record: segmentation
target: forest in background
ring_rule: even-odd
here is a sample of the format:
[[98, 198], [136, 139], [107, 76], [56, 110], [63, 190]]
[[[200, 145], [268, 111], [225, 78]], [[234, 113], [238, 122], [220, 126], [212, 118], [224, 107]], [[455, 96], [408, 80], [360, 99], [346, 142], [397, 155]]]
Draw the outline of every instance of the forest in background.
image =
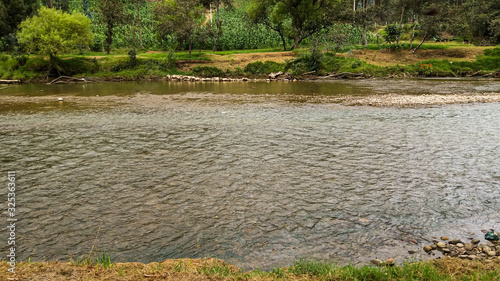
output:
[[[45, 70], [44, 76], [100, 74], [104, 76], [119, 75], [141, 77], [178, 73], [177, 60], [182, 59], [211, 60], [201, 52], [237, 50], [263, 52], [256, 49], [294, 50], [298, 58], [285, 63], [267, 62], [233, 70], [211, 69], [203, 66], [192, 72], [204, 76], [243, 76], [249, 74], [263, 74], [270, 71], [289, 70], [298, 75], [312, 71], [317, 74], [346, 70], [358, 71], [377, 76], [395, 75], [460, 76], [483, 70], [496, 71], [496, 51], [486, 53], [487, 59], [474, 64], [465, 62], [452, 65], [448, 62], [441, 65], [445, 68], [438, 71], [439, 62], [424, 62], [414, 66], [391, 69], [369, 66], [364, 61], [335, 57], [336, 53], [351, 52], [355, 49], [385, 49], [415, 53], [420, 48], [446, 48], [446, 46], [426, 46], [424, 42], [450, 42], [458, 44], [495, 45], [500, 42], [500, 0], [270, 0], [34, 0], [0, 0], [0, 50], [5, 54], [1, 56], [0, 74], [1, 78], [36, 78]], [[123, 55], [121, 58], [95, 58], [112, 52]], [[164, 51], [164, 54], [149, 54], [147, 58], [136, 56], [147, 51]], [[68, 54], [85, 56], [62, 61], [61, 57]], [[306, 53], [296, 50], [300, 47], [309, 49]]]
[[[79, 12], [91, 20], [91, 31], [94, 39], [88, 47], [93, 51], [106, 51], [107, 37], [111, 32], [110, 48], [165, 50], [174, 48], [178, 50], [190, 48], [208, 50], [213, 49], [217, 39], [215, 50], [251, 49], [277, 47], [296, 48], [299, 44], [308, 43], [314, 40], [335, 46], [376, 43], [396, 43], [403, 40], [408, 41], [415, 37], [433, 41], [444, 41], [455, 40], [481, 45], [496, 44], [500, 43], [500, 0], [314, 0], [166, 0], [160, 1], [126, 0], [0, 0], [0, 51], [10, 51], [18, 46], [16, 35], [20, 23], [27, 18], [37, 14], [40, 7], [45, 6], [70, 13]], [[201, 13], [182, 14], [181, 7], [188, 7], [193, 11], [201, 7]], [[176, 17], [182, 23], [177, 26], [166, 26], [165, 22], [174, 22]], [[191, 31], [184, 30], [191, 16], [194, 26]], [[173, 4], [177, 6], [171, 11], [161, 9]], [[158, 13], [171, 12], [167, 17]]]

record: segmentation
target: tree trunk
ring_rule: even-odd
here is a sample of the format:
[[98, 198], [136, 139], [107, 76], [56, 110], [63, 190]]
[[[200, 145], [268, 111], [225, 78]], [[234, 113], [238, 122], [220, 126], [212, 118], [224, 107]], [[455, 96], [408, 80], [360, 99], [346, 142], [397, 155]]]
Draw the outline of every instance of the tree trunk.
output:
[[368, 43], [367, 36], [367, 28], [365, 24], [364, 29], [363, 35], [365, 43], [364, 45], [366, 50], [367, 48]]
[[412, 52], [414, 54], [416, 52], [426, 39], [428, 34], [427, 32], [426, 32], [422, 40], [419, 44]]
[[189, 53], [189, 58], [191, 58], [192, 48], [192, 43], [190, 39], [188, 43]]
[[283, 48], [283, 50], [286, 51], [286, 40], [282, 32], [279, 32], [282, 42], [284, 50]]
[[113, 25], [108, 23], [106, 35], [107, 36], [106, 41], [106, 51], [108, 55], [110, 52], [110, 48], [112, 41], [112, 33]]
[[144, 47], [143, 48], [142, 31], [142, 26], [140, 17], [138, 0], [136, 0], [136, 5], [137, 15], [139, 23], [139, 32], [140, 44], [140, 48], [143, 49]]
[[52, 0], [49, 0], [49, 8], [53, 9], [51, 8], [53, 8], [53, 4]]
[[212, 51], [215, 52], [217, 47], [217, 43], [221, 32], [221, 25], [219, 11], [219, 5], [220, 5], [219, 1], [216, 1], [216, 6], [217, 20], [216, 25], [217, 23], [217, 31]]
[[415, 29], [417, 24], [415, 22], [412, 29], [412, 34], [410, 40], [410, 44], [409, 49], [410, 51], [413, 47], [412, 43], [413, 45], [413, 42], [415, 33]]

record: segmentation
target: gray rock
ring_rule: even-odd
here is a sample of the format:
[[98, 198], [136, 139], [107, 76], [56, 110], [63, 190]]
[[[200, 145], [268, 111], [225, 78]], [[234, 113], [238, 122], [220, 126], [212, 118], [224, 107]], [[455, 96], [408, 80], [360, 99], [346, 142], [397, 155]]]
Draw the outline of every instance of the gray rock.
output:
[[496, 252], [494, 251], [488, 251], [487, 254], [489, 256], [496, 256]]
[[464, 244], [462, 243], [457, 243], [456, 246], [462, 248], [464, 247]]
[[470, 251], [473, 249], [473, 244], [471, 243], [465, 243], [465, 250]]

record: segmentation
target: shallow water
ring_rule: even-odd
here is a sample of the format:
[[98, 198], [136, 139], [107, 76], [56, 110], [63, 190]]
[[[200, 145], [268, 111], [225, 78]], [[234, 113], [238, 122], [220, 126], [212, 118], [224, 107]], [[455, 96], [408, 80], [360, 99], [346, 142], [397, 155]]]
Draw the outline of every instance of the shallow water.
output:
[[[29, 101], [48, 95], [63, 96], [70, 103], [71, 97], [100, 95], [109, 97], [106, 102], [95, 107], [67, 106], [42, 103], [35, 106], [23, 100], [0, 108], [0, 156], [3, 172], [15, 170], [18, 178], [17, 201], [17, 254], [19, 259], [48, 260], [88, 255], [92, 247], [110, 254], [114, 261], [132, 261], [149, 262], [182, 257], [216, 257], [245, 268], [285, 266], [300, 258], [314, 258], [345, 263], [365, 263], [374, 258], [395, 257], [399, 261], [409, 257], [408, 250], [418, 250], [417, 258], [426, 258], [419, 249], [434, 236], [445, 235], [458, 238], [481, 237], [480, 228], [499, 227], [500, 185], [500, 103], [406, 108], [345, 107], [338, 105], [262, 101], [251, 103], [207, 103], [182, 100], [170, 107], [163, 95], [178, 93], [285, 94], [363, 94], [402, 91], [413, 93], [499, 91], [496, 81], [383, 81], [366, 81], [317, 83], [128, 83], [50, 86], [32, 85], [17, 86], [2, 90], [0, 98], [29, 96]], [[119, 105], [121, 100], [138, 96], [149, 102]], [[0, 194], [5, 197], [7, 190], [2, 188]], [[9, 237], [4, 228], [1, 235]]]

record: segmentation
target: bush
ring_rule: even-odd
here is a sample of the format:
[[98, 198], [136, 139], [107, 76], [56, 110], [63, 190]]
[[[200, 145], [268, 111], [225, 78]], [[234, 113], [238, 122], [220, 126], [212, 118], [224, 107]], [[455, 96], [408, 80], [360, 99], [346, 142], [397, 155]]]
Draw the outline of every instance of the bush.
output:
[[223, 77], [225, 76], [225, 72], [220, 69], [216, 67], [200, 66], [198, 66], [192, 69], [192, 71], [193, 75], [201, 77]]
[[259, 61], [258, 62], [250, 63], [244, 68], [245, 73], [256, 74], [269, 74], [269, 73], [282, 71], [284, 68], [284, 64], [282, 64], [275, 62], [271, 61], [267, 61], [263, 63]]

